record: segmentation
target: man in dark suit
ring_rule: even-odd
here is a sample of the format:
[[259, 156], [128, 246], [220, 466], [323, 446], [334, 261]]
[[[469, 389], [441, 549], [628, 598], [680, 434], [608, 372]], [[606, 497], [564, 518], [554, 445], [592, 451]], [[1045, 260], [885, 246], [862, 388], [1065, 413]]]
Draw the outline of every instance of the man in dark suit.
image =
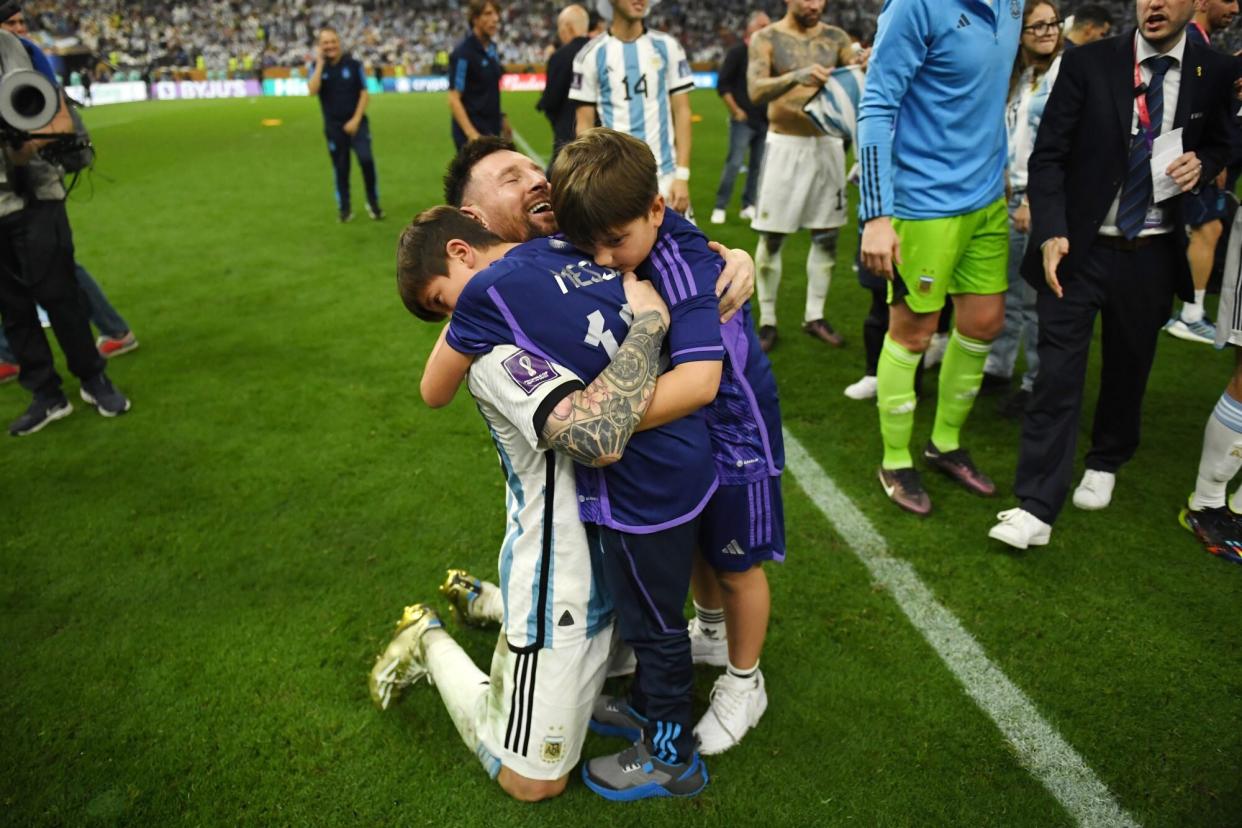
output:
[[[1102, 315], [1102, 377], [1085, 472], [1073, 500], [1080, 509], [1102, 509], [1110, 502], [1117, 469], [1132, 457], [1138, 445], [1141, 405], [1160, 329], [1169, 315], [1173, 295], [1192, 296], [1181, 193], [1156, 203], [1153, 180], [1171, 178], [1183, 193], [1211, 180], [1233, 156], [1227, 126], [1235, 71], [1232, 59], [1186, 39], [1185, 29], [1194, 11], [1194, 0], [1136, 0], [1138, 31], [1068, 51], [1046, 109], [1030, 161], [1031, 238], [1022, 274], [1038, 291], [1040, 373], [1024, 422], [1015, 491], [1020, 507], [1003, 512], [988, 535], [1018, 549], [1045, 544], [1070, 487], [1089, 350], [1096, 314]], [[1181, 130], [1181, 153], [1170, 163], [1163, 155], [1153, 164], [1153, 144], [1173, 130]]]
[[575, 129], [576, 105], [570, 105], [568, 97], [572, 80], [572, 66], [575, 57], [588, 41], [587, 32], [589, 24], [589, 14], [581, 5], [573, 4], [563, 8], [558, 17], [558, 38], [562, 46], [549, 58], [546, 69], [546, 85], [536, 108], [544, 113], [552, 125], [554, 140], [553, 152], [549, 164], [549, 170], [560, 148], [574, 138]]

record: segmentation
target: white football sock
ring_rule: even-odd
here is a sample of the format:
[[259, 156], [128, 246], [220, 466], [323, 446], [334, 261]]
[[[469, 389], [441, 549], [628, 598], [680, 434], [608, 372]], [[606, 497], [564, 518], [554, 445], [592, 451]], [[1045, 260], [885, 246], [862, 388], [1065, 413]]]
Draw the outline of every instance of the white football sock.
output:
[[829, 290], [834, 264], [834, 258], [818, 244], [812, 242], [806, 262], [807, 278], [807, 291], [804, 315], [804, 323], [824, 318], [826, 301]]
[[775, 253], [769, 252], [766, 240], [761, 236], [756, 253], [755, 262], [756, 291], [759, 299], [760, 325], [776, 325], [776, 299], [782, 276], [782, 260], [783, 240]]
[[[1195, 492], [1190, 503], [1190, 509], [1218, 508], [1225, 505], [1227, 485], [1242, 467], [1242, 402], [1234, 400], [1226, 393], [1221, 396], [1205, 427], [1204, 440]], [[1234, 499], [1238, 500], [1239, 496], [1235, 494]]]
[[427, 669], [459, 734], [470, 751], [479, 755], [478, 726], [484, 721], [486, 700], [491, 687], [488, 675], [479, 669], [467, 654], [444, 629], [431, 629], [424, 635], [423, 642]]
[[480, 595], [475, 599], [475, 605], [472, 609], [472, 616], [481, 619], [499, 623], [503, 623], [504, 605], [503, 597], [498, 586], [489, 582], [480, 579], [482, 587]]
[[729, 660], [727, 667], [726, 673], [734, 678], [744, 680], [753, 678], [759, 668], [759, 660], [755, 661], [754, 665], [748, 668], [738, 668]]
[[694, 605], [698, 628], [703, 632], [705, 636], [714, 640], [726, 640], [726, 630], [724, 612], [721, 608], [712, 609], [704, 607], [695, 600]]

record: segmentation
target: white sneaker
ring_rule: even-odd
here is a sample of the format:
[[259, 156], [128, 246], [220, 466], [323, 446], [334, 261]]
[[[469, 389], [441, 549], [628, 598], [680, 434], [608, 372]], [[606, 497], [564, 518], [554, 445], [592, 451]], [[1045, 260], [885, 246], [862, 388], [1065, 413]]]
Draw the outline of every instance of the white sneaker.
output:
[[757, 725], [767, 706], [767, 698], [762, 671], [756, 670], [754, 676], [748, 679], [740, 679], [727, 673], [719, 677], [713, 686], [709, 708], [695, 727], [694, 732], [699, 744], [699, 753], [706, 755], [712, 755], [722, 753], [738, 743], [749, 729]]
[[719, 667], [728, 667], [728, 651], [727, 638], [709, 635], [700, 626], [697, 616], [688, 623], [688, 630], [691, 646], [692, 659], [695, 664], [706, 664]]
[[726, 212], [722, 209], [714, 209], [711, 214], [710, 219], [710, 224], [723, 224], [726, 220]]
[[844, 389], [844, 395], [853, 400], [866, 400], [875, 398], [877, 394], [877, 376], [867, 375]]
[[989, 531], [988, 536], [1017, 549], [1026, 549], [1031, 546], [1039, 546], [1046, 545], [1050, 539], [1051, 526], [1023, 509], [1016, 508], [1001, 512], [997, 516], [1000, 522]]
[[1072, 498], [1073, 504], [1079, 509], [1091, 511], [1105, 509], [1110, 503], [1115, 484], [1115, 474], [1097, 470], [1087, 469]]
[[947, 333], [935, 333], [932, 337], [931, 341], [923, 357], [923, 363], [924, 369], [929, 369], [941, 363], [947, 348], [949, 336]]
[[756, 218], [756, 210], [754, 205], [743, 208], [739, 213], [739, 218], [744, 221], [751, 222]]

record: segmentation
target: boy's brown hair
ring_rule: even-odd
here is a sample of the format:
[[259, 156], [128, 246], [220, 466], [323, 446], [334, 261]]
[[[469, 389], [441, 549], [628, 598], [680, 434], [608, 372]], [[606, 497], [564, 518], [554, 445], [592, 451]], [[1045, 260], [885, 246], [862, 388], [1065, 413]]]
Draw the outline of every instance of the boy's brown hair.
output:
[[454, 207], [438, 206], [421, 212], [403, 231], [399, 240], [397, 252], [397, 286], [400, 297], [408, 310], [419, 319], [431, 322], [442, 320], [446, 316], [441, 312], [424, 306], [421, 300], [426, 288], [435, 278], [448, 275], [446, 245], [455, 238], [480, 249], [500, 244], [502, 240], [481, 224]]
[[606, 234], [645, 215], [650, 209], [659, 191], [655, 159], [647, 144], [636, 138], [608, 128], [595, 128], [585, 132], [574, 141], [562, 147], [551, 170], [552, 203], [560, 231], [576, 246], [591, 249]]

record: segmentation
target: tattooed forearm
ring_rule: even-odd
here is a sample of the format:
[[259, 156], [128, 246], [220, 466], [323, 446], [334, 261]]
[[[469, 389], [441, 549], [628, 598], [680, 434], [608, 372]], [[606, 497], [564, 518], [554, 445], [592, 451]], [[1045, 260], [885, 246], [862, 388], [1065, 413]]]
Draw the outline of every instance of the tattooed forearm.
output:
[[620, 459], [629, 440], [653, 397], [659, 366], [659, 352], [668, 326], [657, 312], [650, 311], [635, 318], [624, 341], [607, 367], [587, 388], [569, 395], [556, 406], [546, 420], [541, 435], [549, 446], [583, 464], [594, 467], [609, 465]]

